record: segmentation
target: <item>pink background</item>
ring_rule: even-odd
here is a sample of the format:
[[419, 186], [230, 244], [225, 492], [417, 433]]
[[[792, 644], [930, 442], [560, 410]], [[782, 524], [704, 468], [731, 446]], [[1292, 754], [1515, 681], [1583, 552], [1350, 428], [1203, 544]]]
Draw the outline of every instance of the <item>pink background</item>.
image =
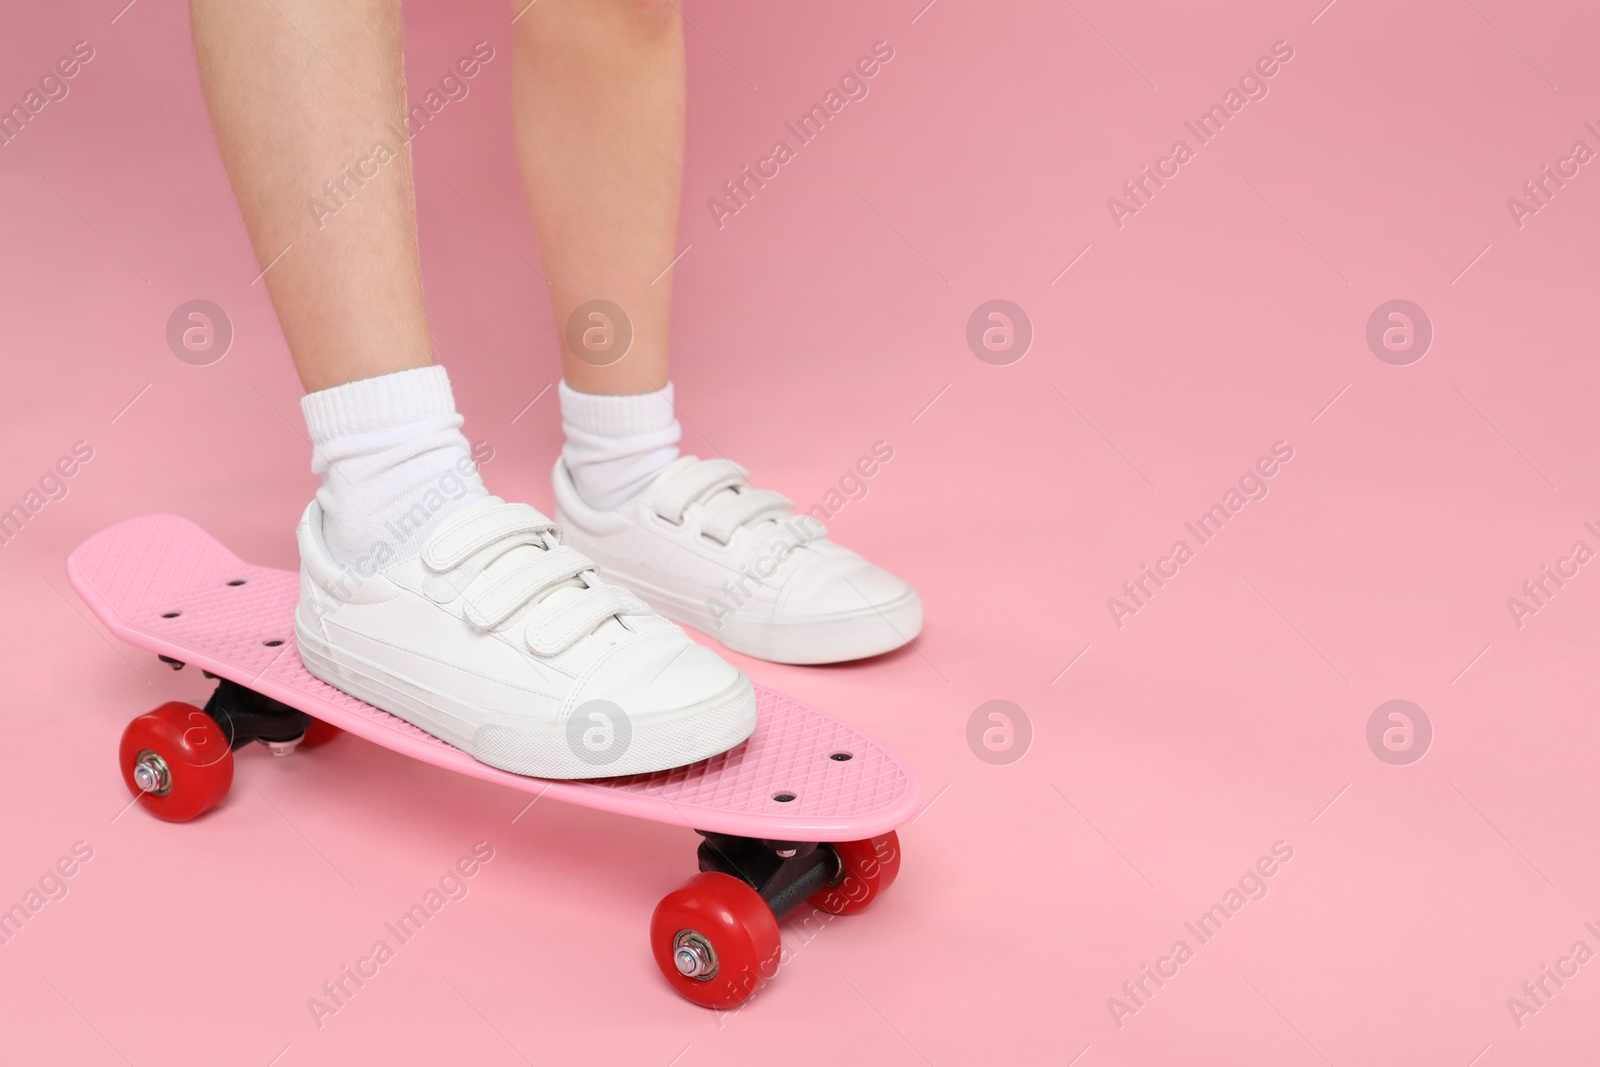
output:
[[[794, 958], [743, 1013], [723, 1019], [675, 999], [654, 969], [643, 935], [654, 901], [693, 871], [693, 834], [551, 803], [516, 817], [526, 798], [347, 739], [285, 760], [243, 751], [232, 797], [212, 816], [178, 827], [129, 810], [113, 757], [126, 720], [168, 698], [203, 698], [203, 681], [109, 640], [66, 586], [63, 559], [88, 534], [135, 513], [173, 510], [202, 522], [248, 560], [293, 565], [292, 526], [312, 489], [294, 378], [211, 140], [180, 3], [14, 5], [0, 43], [0, 101], [11, 103], [80, 38], [96, 57], [0, 156], [0, 345], [8, 355], [0, 499], [8, 507], [79, 439], [95, 456], [0, 554], [8, 607], [0, 906], [12, 903], [80, 839], [95, 855], [0, 953], [7, 1060], [146, 1065], [389, 1062], [728, 1064], [825, 1054], [870, 1063], [1558, 1064], [1592, 1062], [1600, 1037], [1600, 962], [1590, 962], [1519, 1028], [1506, 1002], [1600, 922], [1594, 648], [1600, 581], [1588, 565], [1519, 630], [1505, 601], [1600, 522], [1592, 428], [1599, 384], [1593, 327], [1600, 175], [1589, 165], [1519, 230], [1505, 202], [1600, 121], [1594, 16], [1574, 3], [1176, 4], [689, 3], [690, 123], [674, 370], [692, 450], [727, 454], [806, 505], [882, 439], [896, 455], [830, 524], [838, 537], [919, 585], [929, 624], [912, 649], [852, 667], [807, 670], [739, 660], [755, 678], [854, 720], [911, 760], [932, 803], [905, 829], [902, 880], [872, 913], [789, 938]], [[412, 98], [482, 38], [498, 57], [415, 141], [426, 282], [435, 335], [495, 490], [546, 507], [559, 430], [550, 393], [512, 421], [555, 377], [554, 335], [508, 137], [509, 15], [503, 4], [433, 2], [408, 10]], [[720, 231], [704, 203], [880, 39], [896, 56], [829, 128]], [[305, 1002], [480, 839], [496, 857], [345, 1009], [316, 1028]], [[1105, 203], [1279, 39], [1295, 58], [1120, 231]], [[1295, 458], [1121, 630], [1105, 603], [1279, 439]], [[1279, 840], [1295, 850], [1268, 887], [1119, 1029], [1106, 1005]], [[194, 297], [225, 307], [237, 336], [220, 363], [191, 367], [166, 348], [167, 316]], [[1019, 363], [993, 367], [966, 347], [967, 316], [994, 297], [1023, 306], [1036, 338]], [[1416, 701], [1434, 726], [1431, 750], [1407, 767], [1381, 762], [1365, 741], [1368, 716], [1389, 699]], [[1366, 346], [1368, 315], [1397, 297], [1425, 308], [1436, 337], [1421, 362], [1393, 367]], [[991, 766], [968, 749], [968, 716], [994, 698], [1019, 704], [1035, 734], [1021, 761]]]

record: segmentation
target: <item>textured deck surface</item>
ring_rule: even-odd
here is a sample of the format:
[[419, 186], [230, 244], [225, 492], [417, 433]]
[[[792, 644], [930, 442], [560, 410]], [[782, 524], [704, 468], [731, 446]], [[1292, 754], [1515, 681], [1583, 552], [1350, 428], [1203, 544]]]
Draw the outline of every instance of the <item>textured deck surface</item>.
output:
[[[900, 760], [862, 732], [805, 704], [758, 686], [759, 722], [753, 737], [731, 751], [683, 768], [622, 778], [573, 781], [535, 779], [498, 770], [396, 717], [345, 694], [306, 672], [296, 649], [293, 614], [298, 595], [298, 577], [291, 572], [246, 565], [196, 524], [178, 516], [154, 515], [123, 522], [92, 537], [70, 557], [69, 571], [74, 587], [110, 630], [131, 644], [178, 659], [254, 689], [376, 743], [445, 768], [559, 799], [652, 820], [723, 832], [802, 840], [868, 837], [899, 825], [914, 812], [920, 794], [915, 778]], [[849, 761], [830, 758], [841, 751], [851, 753]]]

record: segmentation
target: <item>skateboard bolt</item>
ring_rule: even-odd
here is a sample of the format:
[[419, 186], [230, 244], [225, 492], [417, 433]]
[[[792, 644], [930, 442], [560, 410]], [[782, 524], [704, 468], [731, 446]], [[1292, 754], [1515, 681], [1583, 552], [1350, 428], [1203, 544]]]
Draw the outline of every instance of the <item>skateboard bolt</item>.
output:
[[159, 796], [168, 794], [171, 787], [171, 778], [168, 766], [160, 756], [152, 751], [146, 750], [138, 755], [134, 769], [134, 781], [142, 791]]
[[713, 977], [717, 968], [715, 953], [707, 942], [698, 934], [691, 931], [685, 931], [679, 934], [674, 954], [674, 963], [680, 974], [686, 977], [705, 980]]

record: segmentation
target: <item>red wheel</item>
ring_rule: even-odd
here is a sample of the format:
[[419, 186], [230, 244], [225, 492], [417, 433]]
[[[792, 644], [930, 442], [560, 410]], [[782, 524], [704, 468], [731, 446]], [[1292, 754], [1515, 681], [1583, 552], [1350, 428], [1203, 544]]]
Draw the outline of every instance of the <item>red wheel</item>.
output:
[[338, 727], [319, 719], [313, 717], [299, 745], [306, 748], [321, 746], [344, 732]]
[[695, 1004], [712, 1008], [730, 1008], [744, 1001], [776, 973], [782, 945], [777, 921], [758, 893], [743, 881], [724, 873], [702, 872], [660, 901], [652, 917], [650, 938], [653, 955], [663, 975], [678, 993]]
[[233, 758], [229, 742], [216, 722], [202, 710], [187, 703], [170, 702], [131, 721], [121, 737], [119, 760], [126, 785], [148, 811], [163, 819], [177, 822], [188, 821], [217, 805], [229, 791], [233, 776]]
[[815, 893], [807, 902], [830, 913], [843, 915], [861, 912], [893, 884], [899, 869], [901, 858], [900, 846], [895, 831], [861, 841], [836, 843], [831, 846], [840, 857], [842, 876], [838, 882]]

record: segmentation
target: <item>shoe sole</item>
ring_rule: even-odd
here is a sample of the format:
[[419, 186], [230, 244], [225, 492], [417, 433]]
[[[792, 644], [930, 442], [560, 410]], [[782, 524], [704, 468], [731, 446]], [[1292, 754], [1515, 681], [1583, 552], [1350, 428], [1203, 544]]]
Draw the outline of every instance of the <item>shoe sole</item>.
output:
[[[757, 722], [755, 688], [743, 673], [733, 686], [709, 700], [644, 717], [624, 715], [623, 729], [611, 717], [594, 718], [619, 709], [592, 712], [574, 728], [566, 720], [525, 724], [441, 693], [354, 653], [338, 649], [302, 625], [297, 609], [296, 632], [301, 659], [308, 671], [327, 684], [405, 721], [490, 766], [531, 777], [566, 779], [608, 778], [666, 770], [691, 764], [737, 747], [752, 734]], [[600, 751], [589, 750], [580, 739], [598, 726], [612, 743]]]

